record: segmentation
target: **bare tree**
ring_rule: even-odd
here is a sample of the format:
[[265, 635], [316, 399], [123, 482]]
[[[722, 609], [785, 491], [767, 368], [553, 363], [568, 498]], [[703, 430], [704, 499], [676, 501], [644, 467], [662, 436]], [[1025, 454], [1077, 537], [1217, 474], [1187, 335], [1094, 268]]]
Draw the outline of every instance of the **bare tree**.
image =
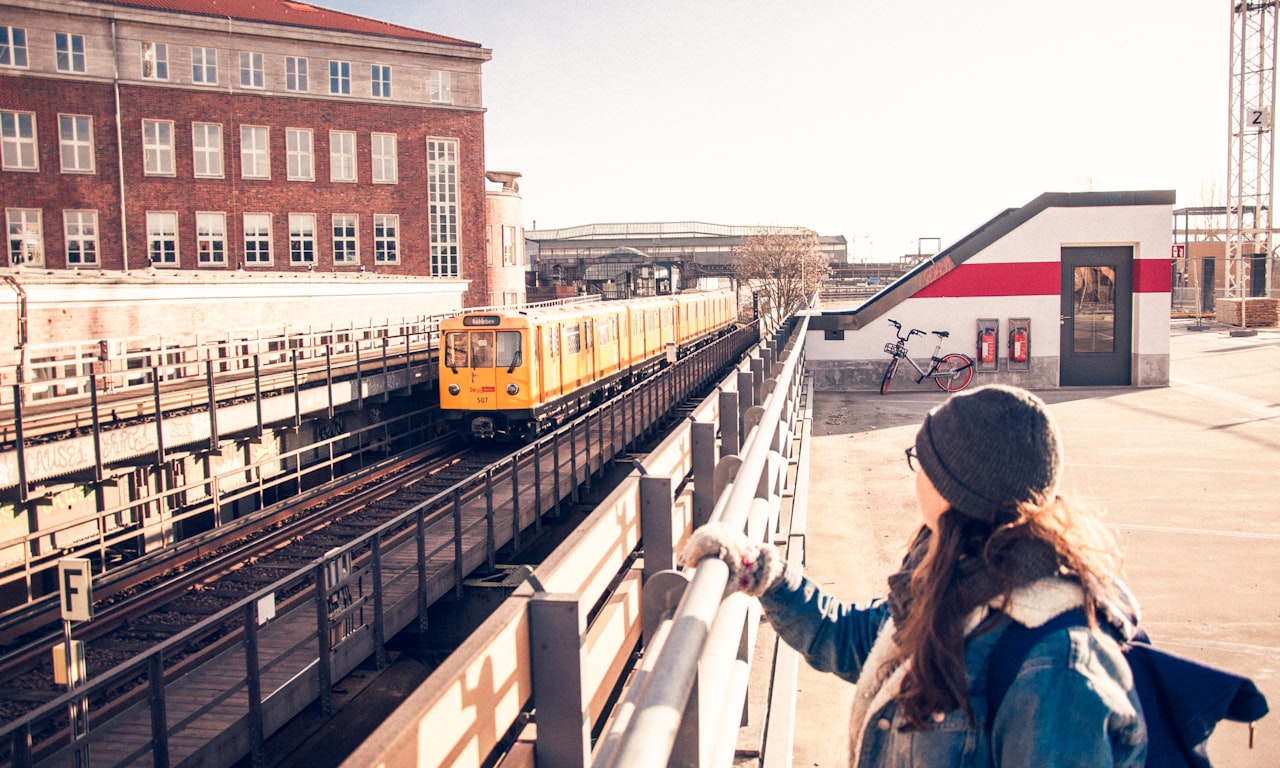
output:
[[761, 316], [776, 326], [792, 312], [806, 305], [816, 291], [828, 268], [826, 256], [820, 251], [817, 234], [809, 230], [796, 231], [762, 228], [748, 237], [734, 250], [735, 272], [738, 278], [754, 292]]

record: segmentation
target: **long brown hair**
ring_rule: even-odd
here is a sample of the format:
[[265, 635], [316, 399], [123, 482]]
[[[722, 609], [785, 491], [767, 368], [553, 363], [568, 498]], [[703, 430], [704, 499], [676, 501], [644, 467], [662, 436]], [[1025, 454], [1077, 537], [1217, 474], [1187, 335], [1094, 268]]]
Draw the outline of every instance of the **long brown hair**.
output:
[[1120, 573], [1121, 561], [1113, 537], [1094, 515], [1070, 507], [1060, 496], [1045, 504], [1024, 503], [1007, 507], [996, 518], [1004, 523], [985, 523], [950, 509], [939, 517], [936, 533], [922, 527], [916, 534], [913, 546], [929, 535], [928, 550], [911, 577], [912, 606], [897, 632], [898, 654], [888, 663], [896, 665], [910, 660], [896, 701], [910, 729], [926, 727], [934, 713], [951, 711], [962, 705], [972, 720], [965, 664], [965, 622], [974, 607], [956, 599], [956, 588], [962, 569], [970, 573], [976, 565], [969, 558], [981, 558], [979, 569], [987, 569], [1006, 605], [1020, 583], [1013, 554], [1028, 542], [1045, 542], [1056, 552], [1060, 570], [1077, 578], [1083, 588], [1085, 612], [1093, 626], [1098, 605], [1113, 595], [1113, 575]]

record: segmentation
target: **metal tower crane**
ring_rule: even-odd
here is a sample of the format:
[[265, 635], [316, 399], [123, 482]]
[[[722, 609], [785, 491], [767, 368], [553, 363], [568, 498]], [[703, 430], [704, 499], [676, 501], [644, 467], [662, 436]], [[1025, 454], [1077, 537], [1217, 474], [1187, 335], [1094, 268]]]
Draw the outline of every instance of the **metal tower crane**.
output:
[[1231, 59], [1227, 207], [1227, 242], [1225, 279], [1226, 299], [1241, 299], [1240, 326], [1247, 329], [1244, 300], [1254, 292], [1256, 283], [1251, 279], [1252, 267], [1260, 267], [1263, 273], [1257, 276], [1266, 286], [1266, 295], [1270, 295], [1272, 234], [1271, 204], [1274, 179], [1273, 171], [1274, 133], [1272, 129], [1277, 41], [1277, 12], [1280, 0], [1253, 1], [1231, 0]]

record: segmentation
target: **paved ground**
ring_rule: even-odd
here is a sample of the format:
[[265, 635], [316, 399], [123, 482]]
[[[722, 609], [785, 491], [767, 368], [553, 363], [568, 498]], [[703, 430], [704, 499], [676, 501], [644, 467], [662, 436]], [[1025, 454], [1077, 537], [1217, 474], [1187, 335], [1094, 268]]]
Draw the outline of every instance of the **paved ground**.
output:
[[[1280, 330], [1263, 330], [1251, 337], [1232, 337], [1222, 328], [1196, 333], [1175, 322], [1169, 388], [1074, 388], [1041, 392], [1064, 430], [1066, 446], [1065, 494], [1104, 513], [1126, 553], [1128, 579], [1144, 606], [1143, 624], [1159, 645], [1254, 677], [1276, 711], [1280, 703]], [[941, 391], [903, 387], [883, 397], [875, 393], [821, 393], [815, 398], [808, 545], [808, 572], [846, 600], [863, 600], [883, 594], [885, 578], [900, 561], [906, 539], [919, 523], [911, 477], [903, 456], [927, 410], [942, 401]], [[801, 672], [794, 766], [844, 766], [851, 686], [805, 667]], [[1274, 713], [1259, 723], [1253, 751], [1247, 748], [1247, 726], [1224, 722], [1209, 743], [1215, 765], [1231, 768], [1280, 766], [1280, 714]]]

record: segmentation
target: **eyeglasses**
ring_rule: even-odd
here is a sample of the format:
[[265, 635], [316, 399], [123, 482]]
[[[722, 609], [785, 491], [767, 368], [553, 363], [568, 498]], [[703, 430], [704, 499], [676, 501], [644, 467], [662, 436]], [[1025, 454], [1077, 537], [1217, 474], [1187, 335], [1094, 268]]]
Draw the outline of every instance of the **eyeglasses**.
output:
[[905, 453], [908, 465], [911, 471], [917, 471], [919, 461], [919, 457], [914, 448], [915, 447], [907, 447], [904, 452]]

